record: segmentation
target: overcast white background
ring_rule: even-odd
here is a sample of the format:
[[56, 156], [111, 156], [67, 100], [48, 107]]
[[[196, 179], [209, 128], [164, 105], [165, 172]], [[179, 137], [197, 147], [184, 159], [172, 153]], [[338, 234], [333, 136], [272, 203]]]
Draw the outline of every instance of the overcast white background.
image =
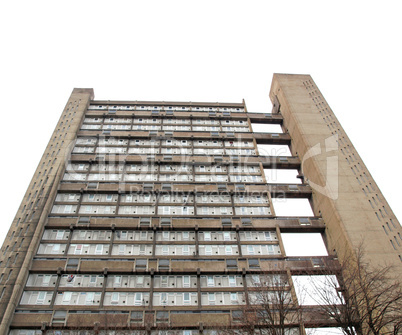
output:
[[401, 102], [402, 55], [400, 43], [402, 27], [400, 1], [214, 1], [3, 1], [0, 6], [1, 58], [0, 66], [1, 126], [0, 136], [2, 189], [0, 193], [1, 241], [5, 236], [58, 119], [71, 92], [74, 87], [94, 87], [96, 99], [239, 102], [244, 98], [250, 112], [270, 112], [271, 106], [268, 95], [273, 73], [298, 73], [311, 75], [348, 134], [397, 216], [402, 219], [401, 196], [402, 185], [400, 168], [401, 158]]

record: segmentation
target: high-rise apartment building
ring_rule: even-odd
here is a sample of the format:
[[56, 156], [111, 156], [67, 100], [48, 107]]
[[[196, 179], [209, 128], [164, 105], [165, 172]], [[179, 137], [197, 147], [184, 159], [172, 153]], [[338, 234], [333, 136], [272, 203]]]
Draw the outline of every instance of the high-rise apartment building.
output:
[[[74, 89], [69, 99], [29, 186], [1, 250], [0, 279], [0, 334], [24, 335], [51, 334], [110, 334], [116, 331], [126, 334], [216, 334], [219, 329], [236, 328], [244, 307], [256, 302], [255, 283], [268, 276], [284, 275], [290, 283], [293, 275], [320, 271], [364, 242], [366, 255], [372, 264], [387, 262], [395, 265], [394, 272], [402, 273], [402, 228], [361, 159], [310, 76], [275, 74], [273, 80], [270, 95], [274, 107], [270, 114], [248, 112], [245, 103], [154, 102], [144, 101], [96, 101], [92, 89]], [[306, 234], [321, 233], [329, 256], [293, 257], [286, 255], [282, 235], [291, 232], [306, 233], [300, 237], [300, 249]], [[309, 216], [275, 215], [274, 198], [308, 199], [314, 214]], [[306, 328], [318, 326], [316, 318], [308, 318], [288, 323], [288, 334], [303, 334]], [[293, 178], [284, 182], [276, 179], [276, 172], [294, 171]], [[263, 132], [253, 132], [252, 124], [265, 124]], [[293, 286], [288, 285], [289, 299], [297, 301]], [[319, 326], [332, 325], [331, 320], [321, 320]]]

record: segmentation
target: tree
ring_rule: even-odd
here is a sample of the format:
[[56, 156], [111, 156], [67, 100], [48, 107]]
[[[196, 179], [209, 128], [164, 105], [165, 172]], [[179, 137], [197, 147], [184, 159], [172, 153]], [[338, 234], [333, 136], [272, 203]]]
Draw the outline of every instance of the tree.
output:
[[248, 289], [248, 296], [249, 304], [245, 305], [241, 310], [233, 312], [235, 316], [235, 323], [233, 329], [221, 330], [219, 334], [280, 335], [288, 335], [292, 334], [295, 328], [291, 327], [298, 327], [300, 319], [300, 310], [297, 304], [292, 297], [291, 291], [292, 287], [291, 282], [285, 272], [280, 274], [272, 274], [252, 275], [252, 282]]
[[320, 307], [321, 312], [336, 322], [338, 326], [342, 328], [344, 334], [350, 335], [361, 334], [359, 335], [401, 334], [402, 293], [400, 279], [392, 277], [392, 267], [386, 265], [376, 267], [366, 262], [363, 248], [359, 246], [354, 255], [346, 256], [339, 268], [328, 270], [338, 275], [334, 276], [320, 274], [320, 280], [310, 280], [311, 290], [307, 290], [309, 295]]

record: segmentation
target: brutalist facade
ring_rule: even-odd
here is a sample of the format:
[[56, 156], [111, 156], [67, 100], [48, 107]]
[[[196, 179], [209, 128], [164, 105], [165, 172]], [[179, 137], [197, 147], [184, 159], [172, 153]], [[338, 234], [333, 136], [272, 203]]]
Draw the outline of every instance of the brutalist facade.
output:
[[[120, 332], [126, 334], [218, 334], [221, 329], [237, 329], [246, 306], [256, 303], [255, 282], [266, 276], [286, 276], [289, 299], [298, 306], [291, 275], [326, 271], [365, 240], [367, 256], [374, 265], [387, 260], [400, 274], [402, 248], [401, 227], [356, 151], [310, 76], [274, 74], [270, 95], [274, 107], [270, 114], [248, 112], [245, 103], [156, 102], [142, 101], [96, 101], [92, 89], [74, 89], [68, 101], [19, 209], [1, 250], [1, 334], [103, 334]], [[286, 255], [281, 236], [285, 232], [321, 233], [330, 256], [293, 258]], [[276, 217], [272, 198], [309, 198], [315, 215], [307, 217]], [[318, 320], [306, 309], [305, 316], [287, 324], [289, 334], [303, 334], [306, 327], [331, 326], [331, 319]], [[279, 184], [266, 172], [277, 169], [298, 169], [300, 183]], [[281, 126], [281, 131], [253, 132], [251, 126], [256, 123]], [[288, 146], [291, 154], [284, 154], [283, 146]]]

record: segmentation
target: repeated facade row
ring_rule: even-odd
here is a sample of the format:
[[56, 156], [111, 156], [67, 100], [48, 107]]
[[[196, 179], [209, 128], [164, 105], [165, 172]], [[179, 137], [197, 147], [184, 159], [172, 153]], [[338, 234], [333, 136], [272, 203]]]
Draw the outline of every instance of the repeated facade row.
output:
[[88, 110], [97, 110], [120, 111], [129, 110], [152, 111], [160, 111], [164, 110], [179, 111], [197, 111], [218, 112], [216, 111], [225, 112], [243, 112], [245, 111], [244, 107], [228, 107], [220, 106], [222, 107], [212, 106], [191, 106], [185, 105], [181, 106], [157, 105], [138, 105], [129, 103], [131, 104], [108, 105], [98, 105], [92, 104], [88, 106]]

